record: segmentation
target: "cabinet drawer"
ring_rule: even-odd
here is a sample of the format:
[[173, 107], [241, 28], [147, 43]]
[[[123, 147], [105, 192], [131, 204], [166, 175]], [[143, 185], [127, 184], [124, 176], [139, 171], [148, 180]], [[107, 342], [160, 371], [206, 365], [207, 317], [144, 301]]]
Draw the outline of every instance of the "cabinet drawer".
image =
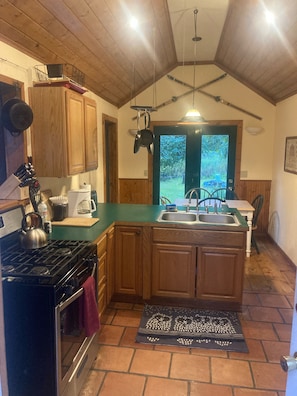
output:
[[105, 252], [106, 252], [107, 248], [107, 236], [106, 234], [101, 237], [101, 238], [97, 243], [97, 253], [100, 260], [100, 256]]
[[106, 282], [107, 269], [106, 252], [104, 254], [100, 256], [99, 260], [98, 273], [98, 286], [99, 284], [99, 287], [102, 282]]
[[153, 242], [163, 242], [184, 244], [189, 244], [207, 246], [211, 245], [214, 246], [230, 247], [230, 246], [243, 248], [245, 244], [246, 233], [238, 231], [237, 232], [227, 231], [203, 230], [183, 229], [163, 228], [153, 227]]

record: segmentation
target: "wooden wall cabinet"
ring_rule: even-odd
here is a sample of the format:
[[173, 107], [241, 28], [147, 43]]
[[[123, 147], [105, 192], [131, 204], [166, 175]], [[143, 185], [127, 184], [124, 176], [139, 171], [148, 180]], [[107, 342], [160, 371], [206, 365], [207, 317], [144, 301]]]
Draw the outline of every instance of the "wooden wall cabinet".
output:
[[37, 87], [29, 88], [29, 97], [34, 117], [31, 127], [32, 156], [35, 169], [38, 176], [49, 177], [61, 177], [70, 176], [97, 168], [98, 164], [97, 143], [97, 127], [96, 104], [92, 99], [83, 96], [72, 90], [62, 87]]
[[141, 297], [143, 288], [142, 285], [143, 274], [142, 263], [142, 227], [132, 226], [116, 226], [116, 238], [115, 242], [116, 246], [115, 285], [115, 294], [123, 294], [137, 296]]

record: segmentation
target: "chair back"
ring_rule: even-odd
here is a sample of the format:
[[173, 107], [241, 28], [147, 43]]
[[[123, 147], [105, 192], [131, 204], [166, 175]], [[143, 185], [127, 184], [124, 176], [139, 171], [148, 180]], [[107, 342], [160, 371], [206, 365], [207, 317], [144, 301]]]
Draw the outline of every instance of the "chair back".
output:
[[168, 198], [164, 196], [160, 196], [160, 201], [161, 205], [171, 204], [171, 202]]
[[215, 190], [214, 190], [211, 195], [213, 197], [219, 198], [224, 200], [228, 199], [233, 200], [237, 200], [239, 199], [235, 191], [231, 190], [227, 188], [220, 188]]
[[258, 218], [260, 213], [263, 206], [264, 199], [263, 195], [259, 194], [254, 199], [251, 204], [255, 209], [253, 216], [252, 227], [256, 227], [257, 225]]
[[199, 206], [209, 206], [214, 207], [216, 203], [217, 207], [221, 207], [222, 203], [224, 200], [217, 197], [213, 197], [209, 196], [209, 197], [199, 200], [198, 205]]
[[[185, 194], [185, 198], [189, 198], [193, 190], [195, 190], [197, 192], [199, 200], [207, 198], [211, 196], [210, 192], [204, 188], [196, 187], [198, 188], [192, 188], [186, 192], [188, 193]], [[192, 194], [192, 196], [195, 200], [196, 199], [196, 195], [194, 194]]]

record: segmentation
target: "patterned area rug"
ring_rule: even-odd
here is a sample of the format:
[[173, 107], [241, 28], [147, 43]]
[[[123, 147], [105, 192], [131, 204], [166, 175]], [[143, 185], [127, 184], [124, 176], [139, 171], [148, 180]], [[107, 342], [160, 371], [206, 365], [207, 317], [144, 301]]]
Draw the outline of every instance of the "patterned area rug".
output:
[[193, 348], [200, 348], [217, 349], [229, 351], [248, 352], [247, 346], [243, 336], [241, 326], [237, 312], [201, 310], [178, 307], [169, 307], [149, 305], [145, 305], [141, 321], [136, 338], [136, 342], [149, 344], [183, 346]]

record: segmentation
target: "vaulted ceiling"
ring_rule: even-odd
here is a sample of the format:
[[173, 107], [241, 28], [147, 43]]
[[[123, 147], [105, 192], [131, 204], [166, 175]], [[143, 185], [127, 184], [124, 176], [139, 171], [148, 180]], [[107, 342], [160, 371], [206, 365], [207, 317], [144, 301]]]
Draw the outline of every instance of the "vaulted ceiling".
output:
[[[297, 93], [297, 0], [113, 0], [0, 0], [0, 39], [36, 59], [41, 64], [66, 64], [75, 66], [84, 76], [84, 86], [109, 102], [119, 107], [126, 103], [134, 96], [179, 65], [192, 63], [215, 64], [225, 71], [274, 104]], [[273, 11], [276, 17], [275, 24], [268, 24], [263, 13], [266, 9]], [[198, 10], [196, 23], [197, 33], [203, 40], [193, 43], [194, 31], [194, 9]], [[129, 22], [131, 15], [139, 19], [139, 27], [135, 30], [131, 29]], [[5, 61], [5, 54], [1, 54], [0, 60]], [[69, 67], [65, 67], [66, 72], [70, 74]]]

